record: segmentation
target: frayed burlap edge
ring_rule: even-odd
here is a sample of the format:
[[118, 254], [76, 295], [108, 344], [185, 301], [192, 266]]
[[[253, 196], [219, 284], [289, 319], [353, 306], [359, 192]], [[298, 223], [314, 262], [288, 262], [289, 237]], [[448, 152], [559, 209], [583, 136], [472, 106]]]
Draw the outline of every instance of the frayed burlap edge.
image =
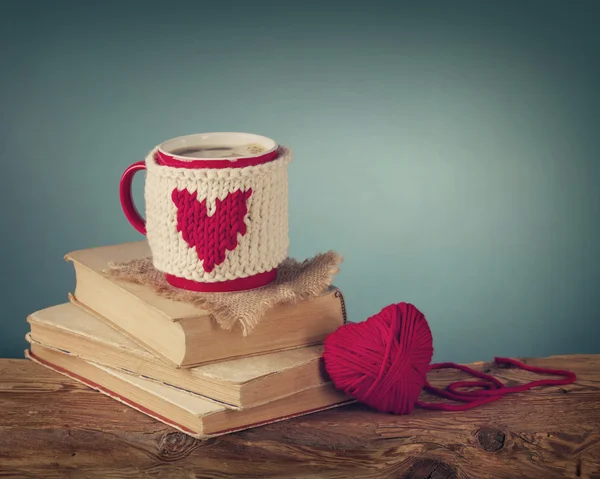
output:
[[119, 279], [147, 286], [160, 295], [176, 301], [189, 303], [209, 311], [219, 325], [226, 330], [231, 330], [239, 322], [244, 336], [250, 334], [268, 310], [279, 304], [292, 304], [321, 295], [332, 283], [334, 277], [339, 271], [339, 265], [343, 260], [342, 256], [332, 250], [302, 261], [289, 258], [282, 262], [278, 268], [277, 280], [268, 285], [252, 290], [227, 293], [200, 293], [179, 289], [170, 285], [166, 280], [163, 273], [154, 268], [151, 257], [132, 260], [124, 263], [110, 263], [104, 274]]

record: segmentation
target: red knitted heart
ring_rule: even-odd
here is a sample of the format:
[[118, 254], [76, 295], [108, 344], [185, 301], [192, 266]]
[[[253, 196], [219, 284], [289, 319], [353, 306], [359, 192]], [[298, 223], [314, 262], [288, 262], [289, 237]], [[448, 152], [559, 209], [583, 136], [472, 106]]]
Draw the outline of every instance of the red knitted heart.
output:
[[198, 257], [203, 263], [203, 269], [207, 272], [213, 271], [214, 267], [224, 262], [226, 258], [226, 251], [232, 251], [238, 246], [238, 234], [246, 235], [246, 226], [244, 219], [248, 211], [246, 202], [252, 193], [251, 189], [244, 192], [238, 190], [228, 194], [223, 200], [216, 198], [215, 211], [212, 217], [208, 215], [205, 198], [200, 203], [197, 199], [197, 192], [191, 193], [186, 189], [182, 190], [175, 188], [172, 193], [172, 200], [177, 207], [177, 231], [182, 233], [183, 238], [191, 248], [195, 247]]

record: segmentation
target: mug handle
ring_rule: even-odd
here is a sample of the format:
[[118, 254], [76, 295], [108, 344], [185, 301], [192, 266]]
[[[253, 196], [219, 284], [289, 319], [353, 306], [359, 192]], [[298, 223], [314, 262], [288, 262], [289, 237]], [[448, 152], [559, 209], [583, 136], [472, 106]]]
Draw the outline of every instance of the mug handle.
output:
[[146, 224], [144, 219], [138, 211], [134, 203], [132, 195], [132, 183], [134, 175], [139, 171], [146, 169], [145, 161], [139, 161], [129, 166], [124, 172], [120, 181], [120, 200], [122, 208], [128, 220], [135, 229], [142, 234], [146, 236]]

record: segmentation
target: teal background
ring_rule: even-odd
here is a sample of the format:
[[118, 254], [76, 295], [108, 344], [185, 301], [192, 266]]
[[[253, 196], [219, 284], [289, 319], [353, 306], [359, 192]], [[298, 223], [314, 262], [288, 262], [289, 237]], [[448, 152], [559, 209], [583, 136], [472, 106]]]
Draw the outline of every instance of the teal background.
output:
[[[0, 357], [23, 357], [28, 313], [64, 301], [74, 286], [73, 267], [62, 259], [70, 250], [142, 239], [123, 217], [117, 196], [120, 173], [160, 141], [183, 134], [210, 131], [244, 131], [265, 134], [292, 148], [295, 156], [290, 169], [290, 254], [300, 259], [333, 248], [346, 257], [336, 282], [345, 293], [351, 321], [360, 321], [392, 302], [410, 301], [425, 313], [432, 329], [437, 360], [471, 361], [499, 356], [538, 356], [566, 353], [598, 353], [600, 172], [600, 48], [596, 2], [577, 1], [337, 2], [40, 2], [4, 0], [0, 5], [0, 159], [0, 223], [2, 227], [2, 314], [0, 318]], [[142, 201], [143, 175], [135, 184], [136, 199]]]

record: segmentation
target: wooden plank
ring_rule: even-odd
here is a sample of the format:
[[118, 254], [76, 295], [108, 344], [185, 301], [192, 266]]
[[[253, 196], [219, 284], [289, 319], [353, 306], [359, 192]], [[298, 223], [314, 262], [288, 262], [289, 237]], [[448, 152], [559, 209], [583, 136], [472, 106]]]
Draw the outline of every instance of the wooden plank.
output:
[[[465, 412], [443, 412], [419, 410], [408, 416], [396, 416], [377, 413], [359, 405], [345, 407], [204, 441], [195, 440], [68, 379], [25, 360], [0, 360], [0, 477], [89, 478], [298, 478], [449, 479], [453, 478], [546, 479], [600, 479], [600, 355], [576, 355], [524, 360], [529, 365], [573, 370], [578, 376], [577, 383], [564, 387], [548, 387], [513, 395], [492, 404]], [[487, 363], [476, 363], [473, 367], [490, 372], [511, 386], [540, 376], [510, 368], [496, 368]], [[430, 375], [433, 383], [442, 385], [462, 377], [460, 373], [444, 370]]]

